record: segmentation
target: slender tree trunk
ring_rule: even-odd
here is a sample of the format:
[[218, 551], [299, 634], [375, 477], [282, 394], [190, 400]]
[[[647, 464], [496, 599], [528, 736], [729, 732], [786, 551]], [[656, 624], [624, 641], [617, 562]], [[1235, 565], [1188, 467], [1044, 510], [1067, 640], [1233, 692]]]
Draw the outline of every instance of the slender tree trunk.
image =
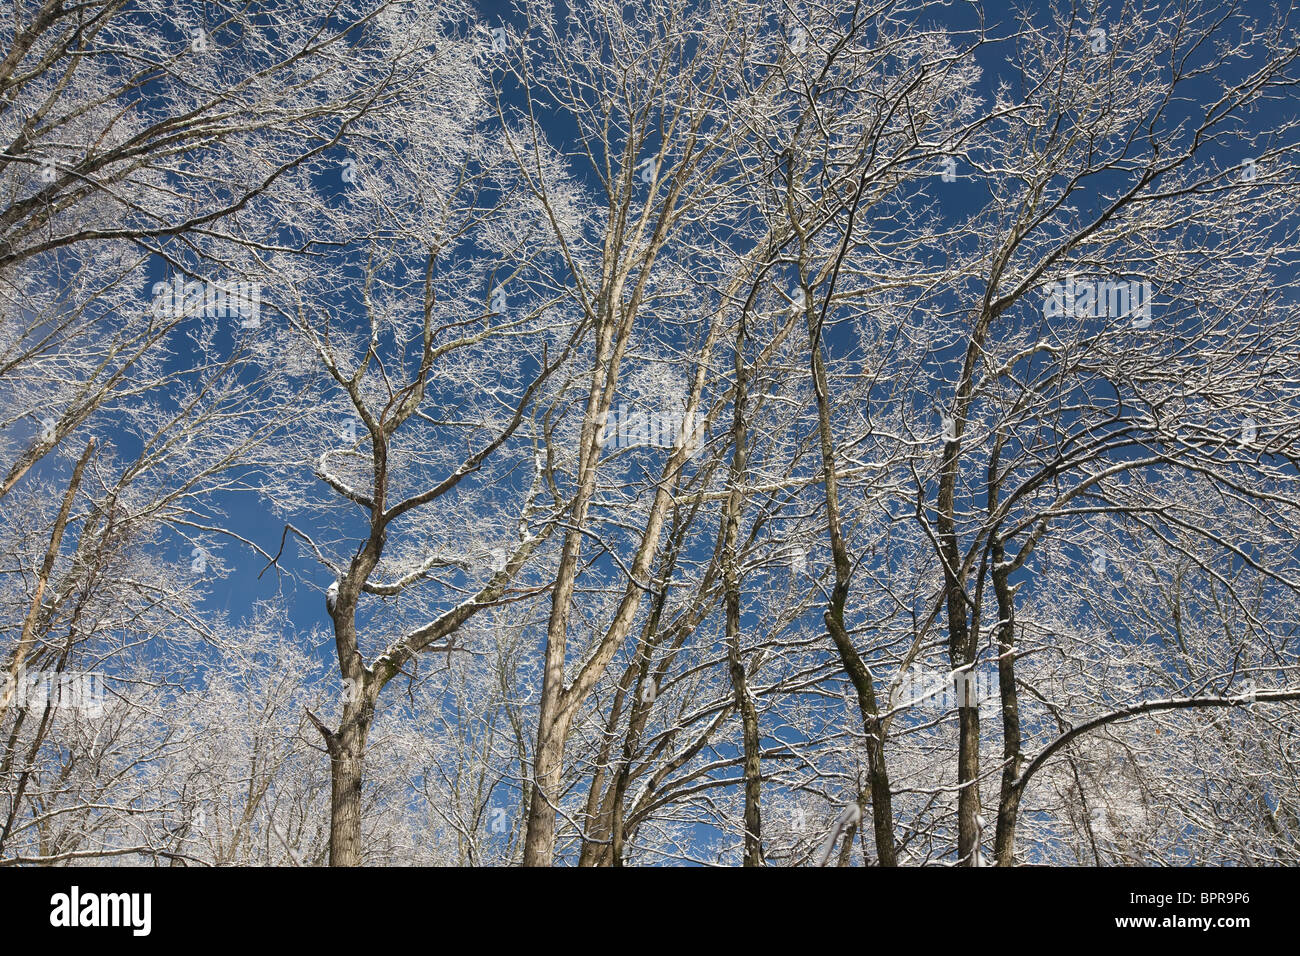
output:
[[978, 786], [979, 762], [980, 724], [978, 706], [971, 705], [959, 707], [959, 735], [958, 778], [960, 789], [958, 799], [958, 853], [963, 865], [973, 865], [980, 838], [978, 820], [980, 805], [980, 798]]
[[941, 491], [940, 519], [941, 539], [945, 561], [949, 639], [949, 658], [957, 688], [959, 721], [958, 782], [958, 857], [961, 865], [971, 865], [978, 840], [978, 821], [980, 798], [978, 783], [979, 767], [980, 723], [977, 702], [969, 701], [964, 691], [970, 688], [975, 647], [966, 609], [968, 603], [961, 578], [953, 570], [960, 567], [954, 532], [950, 531], [952, 519], [944, 514], [944, 495]]
[[[729, 636], [729, 669], [738, 707], [742, 720], [744, 789], [744, 804], [745, 838], [744, 867], [765, 866], [761, 833], [761, 803], [760, 799], [761, 779], [759, 724], [752, 697], [747, 687], [745, 669], [738, 652], [738, 639], [733, 642]], [[729, 607], [728, 612], [728, 629], [731, 630]]]
[[82, 479], [84, 469], [94, 450], [95, 441], [92, 437], [88, 442], [75, 467], [51, 530], [50, 541], [38, 574], [28, 612], [25, 618], [18, 642], [8, 666], [4, 692], [0, 696], [0, 722], [4, 719], [22, 676], [22, 671], [28, 656], [35, 643], [36, 625], [40, 615], [44, 593], [51, 577], [76, 495]]
[[631, 769], [630, 756], [633, 744], [630, 737], [625, 746], [624, 757], [615, 783], [610, 818], [610, 830], [609, 865], [620, 868], [623, 864], [626, 826], [625, 807], [624, 802]]
[[330, 739], [329, 747], [331, 762], [331, 817], [329, 862], [331, 866], [360, 866], [362, 861], [361, 846], [361, 805], [365, 750], [370, 719], [363, 719], [360, 709], [349, 715], [350, 704], [345, 710], [344, 727]]
[[[948, 578], [949, 659], [956, 685], [959, 721], [958, 782], [958, 858], [960, 865], [972, 865], [979, 838], [978, 816], [980, 807], [979, 776], [980, 723], [977, 702], [969, 700], [974, 650], [970, 627], [966, 614], [967, 601], [960, 580], [945, 568]], [[950, 562], [956, 558], [954, 545], [946, 550]]]
[[[837, 867], [846, 867], [850, 866], [853, 843], [861, 829], [857, 823], [851, 823], [846, 829], [843, 838], [837, 863]], [[864, 811], [867, 797], [867, 791], [861, 791], [858, 799], [859, 819]], [[864, 841], [864, 863], [869, 863], [869, 855]]]
[[550, 866], [553, 861], [556, 811], [561, 794], [564, 753], [567, 731], [567, 719], [556, 718], [555, 705], [545, 709], [539, 722], [539, 735], [534, 760], [533, 790], [530, 804], [524, 851], [524, 866]]
[[585, 831], [578, 862], [579, 867], [600, 866], [606, 846], [602, 841], [609, 838], [609, 819], [602, 804], [607, 774], [612, 758], [612, 746], [617, 727], [617, 722], [623, 713], [623, 703], [628, 694], [634, 670], [630, 666], [624, 674], [605, 723], [604, 738], [597, 756], [589, 787], [584, 820]]
[[615, 336], [618, 303], [622, 293], [622, 280], [610, 284], [601, 307], [603, 320], [598, 327], [594, 363], [582, 430], [577, 488], [570, 508], [571, 528], [566, 532], [552, 595], [552, 606], [548, 622], [537, 738], [535, 748], [532, 787], [524, 849], [523, 866], [550, 866], [553, 859], [556, 809], [559, 800], [568, 718], [564, 716], [566, 695], [565, 666], [567, 647], [567, 624], [579, 566], [583, 527], [594, 488], [601, 448], [600, 435], [611, 398], [611, 379], [617, 368]]
[[[655, 677], [651, 671], [650, 662], [656, 645], [655, 636], [659, 626], [674, 562], [668, 560], [659, 578], [659, 595], [642, 631], [637, 656], [623, 671], [606, 721], [604, 737], [590, 785], [586, 812], [587, 830], [580, 854], [579, 866], [618, 865], [612, 850], [621, 849], [622, 827], [622, 803], [632, 759], [653, 703], [644, 698], [646, 689], [655, 687]], [[613, 761], [613, 746], [625, 707], [628, 713], [628, 727], [624, 736], [620, 759]]]
[[746, 393], [747, 377], [744, 360], [745, 320], [743, 310], [738, 330], [735, 354], [736, 392], [732, 433], [733, 454], [729, 479], [730, 488], [724, 518], [722, 551], [726, 610], [726, 632], [729, 672], [737, 707], [742, 719], [745, 836], [744, 865], [751, 868], [765, 865], [762, 846], [760, 793], [761, 787], [760, 739], [758, 719], [741, 654], [740, 637], [740, 585], [737, 556], [740, 515], [743, 505], [747, 460]]
[[[1015, 680], [1015, 594], [1008, 580], [1011, 568], [1004, 566], [1005, 552], [1002, 541], [995, 531], [992, 540], [991, 556], [993, 563], [992, 577], [999, 610], [998, 637], [998, 670], [1003, 732], [1003, 766], [995, 838], [994, 859], [999, 866], [1014, 866], [1014, 845], [1020, 793], [1015, 785], [1022, 768], [1021, 731], [1018, 710], [1018, 695]], [[995, 472], [999, 455], [996, 447], [990, 463], [989, 509], [994, 510], [998, 494]]]
[[[1009, 582], [1011, 571], [1023, 561], [1024, 553], [1015, 561], [1007, 562], [1004, 542], [1000, 534], [997, 514], [1000, 496], [1000, 458], [1006, 435], [1000, 431], [995, 438], [987, 468], [987, 509], [990, 525], [990, 574], [997, 602], [999, 615], [996, 630], [998, 645], [998, 667], [1003, 739], [1003, 768], [994, 842], [995, 865], [1013, 866], [1015, 830], [1019, 799], [1016, 783], [1023, 763], [1015, 672], [1015, 590]], [[978, 743], [978, 726], [975, 731], [976, 747]], [[973, 772], [968, 764], [964, 773]]]
[[[610, 842], [597, 857], [608, 865], [619, 867], [623, 865], [625, 836], [626, 832], [625, 801], [634, 756], [638, 747], [653, 704], [642, 701], [634, 701], [618, 769], [611, 791], [608, 809], [604, 817]], [[649, 662], [650, 645], [646, 645], [646, 656], [641, 663], [641, 672], [637, 687], [653, 686], [654, 676], [650, 673]], [[658, 622], [663, 599], [661, 598], [652, 614], [648, 634]], [[666, 595], [668, 569], [660, 581], [661, 595]]]
[[838, 496], [837, 465], [831, 426], [828, 387], [823, 359], [820, 322], [814, 321], [812, 301], [805, 286], [805, 309], [809, 331], [812, 376], [818, 412], [820, 441], [828, 523], [835, 574], [835, 584], [823, 620], [857, 694], [866, 739], [874, 833], [880, 866], [895, 866], [896, 859], [891, 792], [884, 748], [884, 729], [874, 692], [874, 682], [871, 672], [855, 648], [844, 624], [844, 610], [850, 586], [852, 565], [843, 535]]
[[955, 493], [964, 410], [968, 401], [968, 380], [964, 378], [958, 389], [958, 404], [963, 413], [953, 415], [953, 431], [945, 440], [936, 514], [940, 552], [944, 568], [950, 665], [957, 683], [959, 723], [958, 782], [958, 865], [972, 865], [979, 838], [978, 825], [980, 798], [978, 782], [979, 766], [980, 724], [977, 706], [972, 706], [964, 691], [969, 688], [976, 648], [975, 633], [967, 614], [971, 603], [965, 592], [965, 574], [958, 544], [955, 515]]

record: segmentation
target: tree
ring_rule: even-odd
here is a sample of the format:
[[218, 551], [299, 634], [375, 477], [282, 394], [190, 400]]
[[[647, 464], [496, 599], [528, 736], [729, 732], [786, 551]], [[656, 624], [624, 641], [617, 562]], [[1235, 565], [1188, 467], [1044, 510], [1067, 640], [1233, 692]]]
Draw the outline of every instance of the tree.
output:
[[[970, 4], [934, 12], [910, 0], [809, 8], [726, 2], [517, 2], [498, 23], [477, 23], [457, 4], [380, 2], [314, 15], [218, 6], [207, 21], [165, 20], [155, 4], [43, 5], [16, 27], [4, 65], [9, 212], [0, 219], [5, 305], [0, 374], [6, 412], [0, 588], [5, 635], [0, 863], [132, 858], [161, 864], [776, 865], [1288, 863], [1298, 859], [1295, 742], [1300, 331], [1291, 316], [1296, 258], [1296, 37], [1285, 13], [1166, 0], [1152, 10], [1068, 0], [1011, 14]], [[95, 661], [112, 692], [101, 715], [31, 704], [21, 674], [89, 672]], [[226, 579], [258, 594], [224, 609], [207, 597]]]

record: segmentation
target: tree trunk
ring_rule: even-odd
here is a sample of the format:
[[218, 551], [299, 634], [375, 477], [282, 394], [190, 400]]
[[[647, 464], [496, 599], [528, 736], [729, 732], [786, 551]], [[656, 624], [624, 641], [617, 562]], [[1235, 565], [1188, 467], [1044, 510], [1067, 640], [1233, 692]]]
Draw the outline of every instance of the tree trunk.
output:
[[744, 788], [744, 867], [759, 867], [765, 865], [761, 834], [761, 781], [760, 738], [758, 720], [741, 653], [740, 577], [737, 556], [740, 517], [744, 501], [744, 483], [746, 479], [748, 431], [745, 416], [747, 412], [747, 377], [744, 359], [746, 331], [745, 316], [743, 310], [739, 321], [734, 360], [736, 378], [733, 427], [731, 437], [733, 452], [729, 478], [730, 489], [724, 514], [722, 555], [724, 570], [728, 667], [737, 707], [742, 723]]
[[1007, 581], [1009, 571], [1001, 566], [1004, 559], [1001, 542], [995, 539], [993, 578], [999, 606], [999, 650], [998, 667], [1003, 729], [1003, 767], [995, 839], [995, 859], [998, 866], [1014, 866], [1014, 845], [1020, 793], [1016, 785], [1023, 763], [1015, 670], [1014, 641], [1015, 619], [1014, 594]]
[[560, 726], [568, 721], [557, 721], [545, 706], [539, 724], [539, 735], [534, 760], [534, 776], [524, 851], [523, 866], [550, 866], [553, 860], [556, 810], [560, 796], [567, 727]]
[[958, 780], [960, 788], [958, 802], [958, 856], [963, 865], [974, 865], [979, 839], [979, 829], [978, 818], [980, 806], [980, 797], [978, 785], [980, 730], [978, 706], [974, 702], [959, 707], [959, 731]]
[[867, 742], [867, 757], [871, 794], [873, 825], [878, 861], [881, 866], [896, 866], [892, 802], [884, 745], [884, 728], [874, 691], [873, 675], [853, 644], [844, 623], [844, 610], [851, 584], [852, 564], [842, 530], [838, 494], [837, 463], [830, 417], [830, 400], [822, 349], [820, 322], [813, 321], [811, 300], [805, 283], [805, 310], [809, 333], [810, 363], [817, 409], [828, 527], [835, 574], [835, 584], [823, 618], [828, 633], [836, 647], [843, 666], [855, 688]]
[[1003, 766], [994, 845], [995, 864], [1001, 866], [1014, 865], [1014, 840], [1020, 793], [1016, 785], [1023, 763], [1015, 670], [1015, 590], [1008, 581], [1012, 569], [1023, 561], [1025, 551], [1013, 562], [1007, 562], [1004, 543], [996, 520], [1000, 494], [1000, 462], [1005, 433], [1000, 431], [995, 440], [987, 470], [987, 507], [992, 526], [990, 541], [991, 575], [999, 612], [997, 631], [999, 688], [1003, 730]]
[[44, 593], [49, 583], [61, 546], [63, 536], [82, 478], [84, 469], [94, 450], [95, 441], [92, 437], [88, 442], [74, 469], [52, 529], [49, 543], [35, 583], [29, 609], [24, 621], [17, 644], [7, 668], [7, 678], [0, 693], [0, 721], [4, 720], [12, 700], [23, 677], [23, 670], [28, 656], [36, 642], [36, 627], [40, 614]]
[[611, 399], [607, 386], [611, 375], [616, 373], [614, 305], [621, 298], [622, 282], [617, 280], [605, 293], [588, 398], [583, 420], [577, 489], [570, 507], [571, 525], [565, 536], [552, 595], [551, 612], [548, 621], [538, 725], [523, 866], [550, 866], [553, 859], [556, 809], [561, 783], [568, 719], [565, 715], [565, 663], [567, 648], [567, 624], [579, 566], [583, 527], [595, 485], [601, 447], [600, 436]]
[[329, 746], [331, 761], [331, 791], [330, 866], [361, 866], [361, 800], [365, 750], [369, 720], [362, 720], [359, 713], [349, 719], [345, 711], [344, 728], [331, 739]]
[[730, 674], [742, 720], [744, 763], [745, 798], [744, 809], [745, 834], [744, 867], [760, 867], [765, 865], [761, 833], [761, 767], [759, 757], [760, 736], [756, 711], [746, 683], [745, 670], [737, 652], [733, 650]]
[[962, 424], [958, 421], [956, 437], [945, 442], [944, 470], [940, 485], [937, 521], [944, 568], [949, 639], [949, 662], [956, 684], [959, 717], [958, 792], [958, 865], [972, 865], [978, 842], [980, 725], [977, 701], [970, 701], [967, 692], [971, 687], [977, 630], [967, 616], [967, 609], [972, 603], [965, 593], [965, 580], [956, 536], [954, 493], [956, 479], [958, 439]]

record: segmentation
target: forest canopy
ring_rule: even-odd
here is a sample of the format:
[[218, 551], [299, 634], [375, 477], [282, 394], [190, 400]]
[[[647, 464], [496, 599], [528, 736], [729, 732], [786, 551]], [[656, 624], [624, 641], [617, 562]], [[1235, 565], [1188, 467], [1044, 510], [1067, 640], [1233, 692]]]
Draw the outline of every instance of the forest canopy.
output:
[[1293, 12], [1259, 2], [763, 3], [752, 0], [524, 0], [483, 8], [460, 0], [343, 0], [332, 5], [220, 0], [27, 0], [0, 17], [0, 864], [609, 866], [694, 864], [759, 866], [1300, 864], [1300, 323], [1297, 316], [1300, 38]]

